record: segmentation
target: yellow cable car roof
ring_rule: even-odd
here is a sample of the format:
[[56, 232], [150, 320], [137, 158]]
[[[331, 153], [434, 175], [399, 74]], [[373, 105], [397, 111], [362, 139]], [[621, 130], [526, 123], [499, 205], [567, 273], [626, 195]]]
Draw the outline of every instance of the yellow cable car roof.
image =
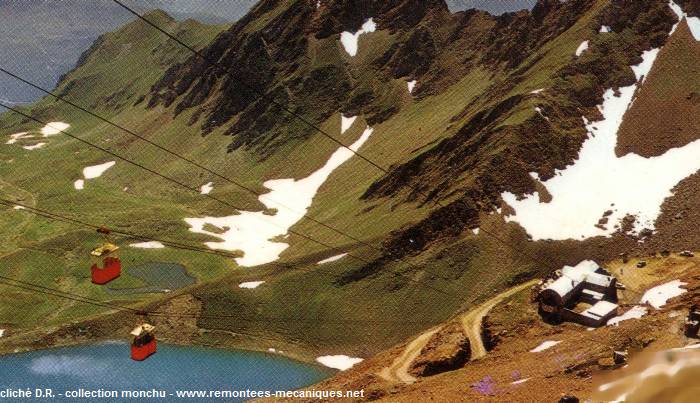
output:
[[137, 337], [145, 333], [151, 333], [153, 332], [155, 328], [154, 326], [147, 323], [138, 326], [132, 330], [130, 334]]
[[91, 251], [91, 255], [99, 257], [107, 255], [114, 252], [119, 249], [119, 247], [111, 243], [105, 243]]

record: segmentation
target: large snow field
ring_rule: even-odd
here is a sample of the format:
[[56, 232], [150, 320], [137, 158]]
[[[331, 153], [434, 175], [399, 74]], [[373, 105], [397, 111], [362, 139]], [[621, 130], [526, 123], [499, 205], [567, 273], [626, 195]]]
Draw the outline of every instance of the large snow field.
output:
[[[608, 236], [617, 231], [623, 218], [629, 214], [637, 217], [632, 233], [637, 234], [646, 227], [652, 231], [664, 200], [672, 194], [671, 189], [682, 180], [700, 169], [700, 140], [688, 144], [683, 147], [671, 149], [661, 156], [646, 158], [631, 153], [621, 157], [615, 155], [617, 133], [624, 116], [632, 102], [635, 92], [649, 72], [658, 53], [658, 48], [643, 52], [641, 64], [631, 67], [638, 80], [635, 84], [620, 88], [617, 95], [612, 88], [604, 92], [603, 103], [599, 107], [603, 117], [600, 121], [590, 122], [582, 117], [588, 134], [574, 163], [556, 173], [551, 179], [541, 182], [553, 198], [549, 203], [541, 202], [537, 192], [518, 200], [514, 194], [507, 192], [502, 193], [503, 200], [515, 210], [515, 214], [506, 217], [507, 221], [514, 221], [524, 227], [534, 240], [549, 239], [582, 239], [597, 236]], [[596, 225], [603, 216], [608, 215], [608, 222], [602, 228]]]
[[[224, 217], [206, 217], [184, 218], [192, 232], [204, 234], [221, 239], [221, 242], [205, 242], [209, 248], [230, 251], [243, 250], [244, 256], [235, 260], [239, 265], [249, 267], [272, 262], [278, 259], [280, 254], [288, 248], [289, 244], [271, 240], [286, 234], [291, 226], [300, 220], [306, 213], [319, 189], [333, 171], [353, 156], [353, 151], [357, 151], [371, 136], [373, 129], [368, 126], [362, 134], [349, 148], [340, 147], [330, 157], [324, 166], [307, 177], [299, 180], [292, 179], [279, 179], [266, 181], [264, 185], [270, 192], [260, 195], [259, 199], [267, 208], [277, 210], [273, 215], [260, 211], [242, 211], [238, 214]], [[228, 228], [222, 233], [214, 233], [204, 229], [206, 223], [221, 228]]]
[[99, 177], [110, 168], [115, 165], [116, 161], [111, 161], [105, 163], [93, 166], [89, 166], [83, 169], [83, 175], [85, 179], [93, 179]]
[[[71, 126], [64, 122], [56, 121], [54, 122], [50, 122], [40, 129], [39, 132], [43, 137], [49, 137], [59, 133], [64, 130], [65, 130]], [[4, 144], [11, 145], [19, 142], [17, 141], [36, 137], [35, 135], [25, 131], [26, 132], [20, 132], [9, 135], [9, 139]], [[44, 142], [38, 142], [38, 143], [21, 146], [27, 150], [36, 150], [47, 144]]]

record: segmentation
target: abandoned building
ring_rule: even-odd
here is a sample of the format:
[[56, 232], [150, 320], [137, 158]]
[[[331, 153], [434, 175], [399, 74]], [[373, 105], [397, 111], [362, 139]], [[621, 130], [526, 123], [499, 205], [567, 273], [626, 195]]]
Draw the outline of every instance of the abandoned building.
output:
[[540, 314], [545, 320], [558, 323], [564, 321], [574, 322], [591, 327], [598, 327], [606, 324], [609, 319], [617, 316], [617, 279], [593, 261], [585, 260], [574, 266], [564, 266], [561, 270], [557, 270], [555, 276], [543, 283], [538, 294], [539, 310]]

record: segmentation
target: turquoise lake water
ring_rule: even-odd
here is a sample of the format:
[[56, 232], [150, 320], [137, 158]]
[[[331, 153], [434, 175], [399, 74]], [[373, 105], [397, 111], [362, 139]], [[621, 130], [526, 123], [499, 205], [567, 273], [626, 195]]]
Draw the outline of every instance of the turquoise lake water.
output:
[[[239, 391], [247, 389], [256, 390], [291, 390], [310, 385], [330, 376], [333, 372], [321, 367], [295, 361], [276, 355], [254, 352], [160, 345], [156, 354], [141, 362], [132, 361], [129, 356], [129, 344], [122, 342], [109, 342], [98, 344], [44, 350], [0, 356], [0, 393], [7, 389], [52, 389], [55, 399], [0, 399], [0, 401], [148, 401], [216, 401], [237, 402], [248, 400], [241, 398], [177, 398], [176, 391]], [[91, 391], [106, 390], [120, 392], [120, 398], [67, 398], [66, 393], [79, 392], [80, 388]], [[165, 391], [167, 397], [129, 399], [121, 397], [121, 391], [149, 391], [154, 390]]]

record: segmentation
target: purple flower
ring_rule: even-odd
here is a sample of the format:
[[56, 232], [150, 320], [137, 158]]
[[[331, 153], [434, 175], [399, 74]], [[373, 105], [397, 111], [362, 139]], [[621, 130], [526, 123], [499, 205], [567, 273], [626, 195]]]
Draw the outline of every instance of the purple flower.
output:
[[495, 395], [495, 388], [496, 384], [493, 380], [491, 376], [486, 376], [478, 382], [471, 385], [471, 388], [482, 394], [486, 395], [491, 396]]

